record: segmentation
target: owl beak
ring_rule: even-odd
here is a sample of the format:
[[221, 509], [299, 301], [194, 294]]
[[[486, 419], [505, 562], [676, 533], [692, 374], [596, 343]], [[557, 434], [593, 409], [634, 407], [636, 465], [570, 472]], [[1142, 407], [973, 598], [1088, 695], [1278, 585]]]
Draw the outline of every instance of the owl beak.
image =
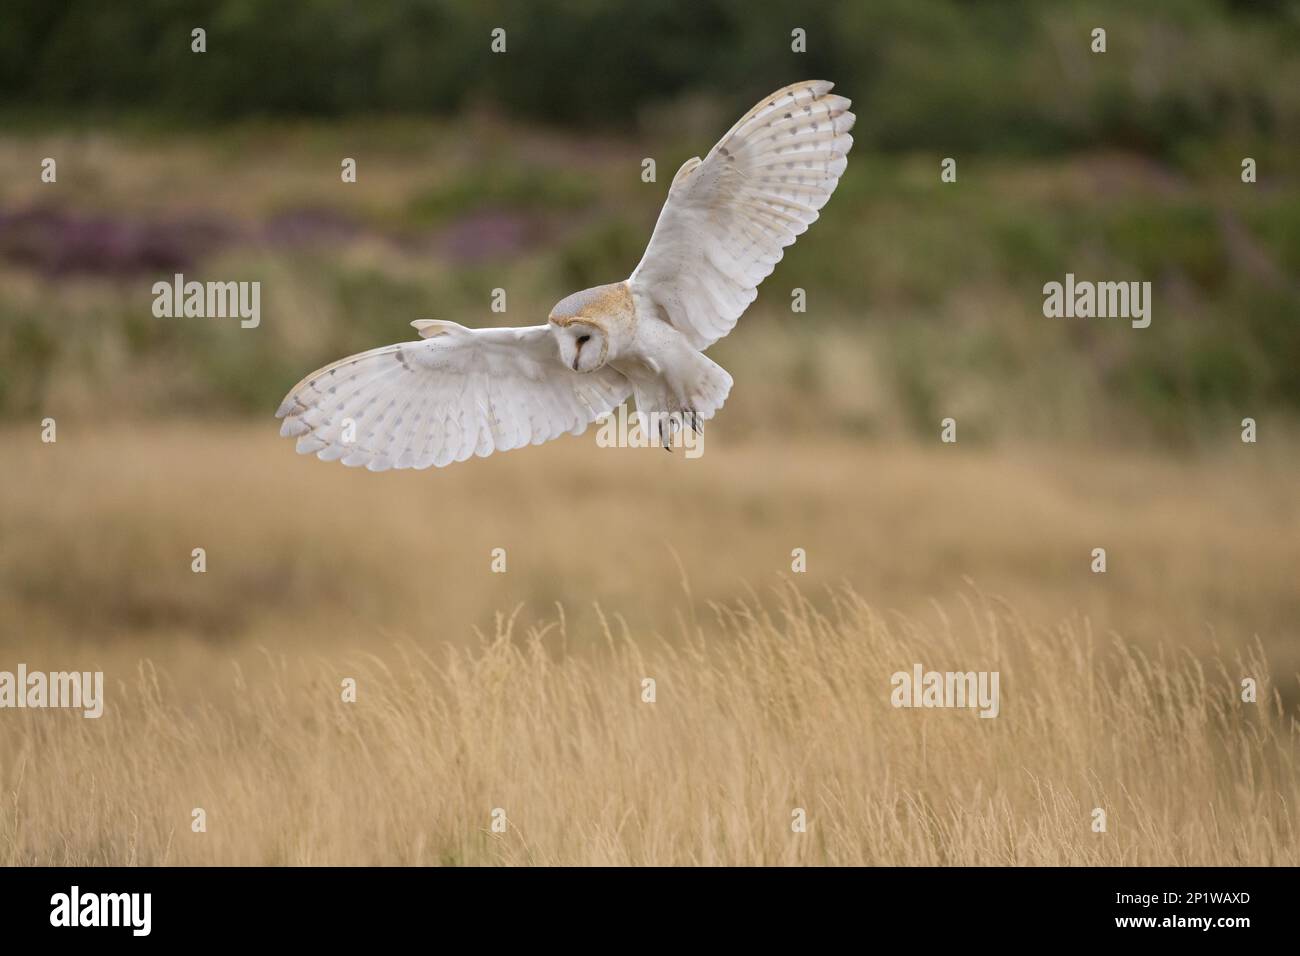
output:
[[575, 355], [573, 363], [573, 368], [575, 372], [579, 370], [578, 368], [581, 349], [582, 347], [582, 343], [577, 343], [575, 347]]

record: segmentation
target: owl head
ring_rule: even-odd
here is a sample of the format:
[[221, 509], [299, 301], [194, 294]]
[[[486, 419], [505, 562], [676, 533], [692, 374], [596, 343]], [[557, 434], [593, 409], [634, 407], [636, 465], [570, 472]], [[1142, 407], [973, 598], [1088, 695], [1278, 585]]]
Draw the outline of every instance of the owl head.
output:
[[610, 292], [615, 286], [590, 289], [568, 296], [555, 306], [549, 317], [549, 323], [558, 345], [560, 358], [564, 365], [578, 372], [590, 372], [600, 368], [612, 357], [609, 329]]

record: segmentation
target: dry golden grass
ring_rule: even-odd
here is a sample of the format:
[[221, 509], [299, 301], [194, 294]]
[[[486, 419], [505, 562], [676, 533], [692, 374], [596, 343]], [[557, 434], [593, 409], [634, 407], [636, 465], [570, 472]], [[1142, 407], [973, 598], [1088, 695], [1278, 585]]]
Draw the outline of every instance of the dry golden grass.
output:
[[[33, 427], [7, 429], [0, 499], [0, 669], [104, 670], [108, 703], [100, 721], [55, 711], [0, 711], [0, 863], [1299, 863], [1295, 726], [1300, 508], [1294, 493], [1295, 452], [1274, 442], [1177, 459], [1113, 451], [882, 445], [834, 439], [736, 441], [720, 430], [702, 458], [596, 448], [591, 435], [432, 473], [370, 475], [295, 457], [272, 425], [89, 426], [62, 418], [57, 445], [40, 445]], [[889, 675], [917, 663], [934, 670], [999, 670], [1002, 713], [986, 721], [965, 710], [894, 710]], [[809, 572], [770, 592], [795, 546], [809, 549]], [[1110, 573], [1090, 574], [1088, 553], [1107, 546]], [[1260, 703], [1238, 701], [1240, 679], [1260, 681]], [[208, 548], [208, 573], [190, 573], [190, 550]], [[189, 832], [192, 807], [208, 811], [208, 833]], [[792, 808], [808, 810], [808, 834], [790, 832]], [[493, 807], [509, 813], [507, 834], [488, 831]], [[508, 573], [490, 572], [491, 548], [508, 551]], [[359, 680], [358, 702], [340, 701], [342, 678]], [[1108, 833], [1090, 832], [1092, 808], [1108, 811]], [[657, 702], [640, 702], [642, 678], [657, 680]]]
[[[145, 662], [135, 678], [115, 684], [102, 720], [28, 711], [12, 716], [1, 747], [6, 805], [0, 817], [0, 862], [15, 864], [1297, 864], [1297, 729], [1266, 679], [1259, 704], [1238, 701], [1238, 678], [1269, 672], [1257, 650], [1206, 667], [1177, 652], [1149, 656], [1073, 628], [1033, 629], [996, 602], [974, 600], [960, 620], [930, 630], [875, 613], [850, 591], [840, 591], [825, 615], [788, 585], [769, 611], [750, 600], [684, 623], [679, 639], [660, 642], [610, 623], [603, 645], [573, 651], [563, 623], [522, 633], [507, 621], [474, 650], [429, 655], [404, 645], [394, 667], [361, 652], [307, 662], [273, 654], [208, 675], [208, 691], [180, 690]], [[970, 710], [902, 710], [890, 706], [890, 674], [916, 662], [929, 667], [998, 670], [1002, 679], [1002, 713], [984, 720]], [[191, 808], [207, 811], [207, 833], [190, 832]], [[343, 677], [359, 682], [356, 703], [340, 700]], [[791, 831], [793, 808], [807, 811], [807, 833]], [[489, 830], [494, 807], [509, 817], [506, 833]], [[1107, 833], [1092, 832], [1095, 807], [1108, 813]], [[640, 699], [646, 676], [658, 684], [654, 703]]]
[[[296, 456], [271, 419], [257, 425], [99, 425], [64, 418], [55, 445], [42, 445], [37, 425], [0, 431], [6, 478], [0, 485], [0, 598], [9, 609], [0, 649], [140, 641], [150, 652], [179, 640], [217, 649], [245, 641], [275, 647], [367, 646], [377, 633], [433, 643], [460, 640], [499, 611], [524, 603], [523, 624], [538, 623], [562, 602], [586, 630], [593, 600], [624, 615], [633, 625], [665, 630], [674, 624], [679, 559], [700, 600], [724, 601], [789, 569], [793, 547], [808, 549], [808, 584], [850, 584], [874, 605], [915, 615], [961, 588], [966, 578], [1006, 598], [1033, 623], [1049, 625], [1077, 613], [1136, 642], [1203, 647], [1213, 631], [1234, 642], [1260, 637], [1271, 659], [1288, 674], [1300, 667], [1293, 626], [1300, 617], [1300, 502], [1295, 493], [1296, 453], [1274, 442], [1249, 447], [1228, 436], [1221, 452], [1180, 460], [1123, 451], [906, 445], [775, 435], [739, 442], [719, 425], [698, 461], [656, 450], [598, 449], [592, 434], [434, 472], [373, 475]], [[1090, 550], [1108, 548], [1109, 574], [1090, 573]], [[509, 573], [490, 573], [491, 549], [507, 549]], [[207, 548], [208, 573], [191, 574], [190, 552]]]

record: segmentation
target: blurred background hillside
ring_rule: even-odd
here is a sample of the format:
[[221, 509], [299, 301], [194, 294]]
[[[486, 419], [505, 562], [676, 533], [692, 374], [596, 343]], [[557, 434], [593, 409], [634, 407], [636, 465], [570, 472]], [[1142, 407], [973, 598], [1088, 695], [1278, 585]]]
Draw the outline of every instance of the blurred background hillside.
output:
[[[60, 2], [8, 0], [0, 33], [0, 418], [6, 425], [0, 579], [25, 633], [278, 638], [345, 613], [358, 630], [380, 620], [395, 633], [459, 634], [522, 600], [535, 615], [601, 600], [638, 622], [672, 626], [680, 562], [699, 599], [721, 599], [787, 569], [792, 547], [818, 542], [808, 580], [852, 580], [869, 600], [912, 610], [975, 579], [1050, 619], [1080, 610], [1106, 626], [1182, 638], [1210, 623], [1235, 639], [1282, 634], [1300, 607], [1293, 579], [1300, 551], [1294, 484], [1300, 393], [1300, 3], [1181, 1], [1162, 3], [775, 2], [748, 0], [597, 2]], [[700, 464], [599, 450], [589, 435], [436, 474], [373, 477], [295, 457], [270, 416], [287, 389], [310, 370], [346, 354], [410, 336], [409, 320], [436, 316], [475, 325], [539, 323], [565, 293], [626, 276], [638, 261], [675, 169], [710, 146], [760, 95], [807, 76], [833, 79], [859, 115], [848, 171], [821, 218], [776, 268], [736, 331], [711, 351], [737, 382]], [[234, 319], [155, 319], [151, 286], [178, 271], [195, 280], [261, 280], [261, 326], [245, 330]], [[1153, 282], [1153, 324], [1043, 317], [1042, 286], [1065, 276]], [[551, 505], [576, 483], [594, 489], [587, 518], [636, 543], [615, 555], [588, 549]], [[1087, 575], [1086, 553], [1101, 539], [1129, 541], [1120, 576]], [[503, 581], [477, 557], [506, 539], [522, 550]], [[225, 552], [205, 578], [189, 572], [194, 545]], [[938, 446], [939, 420], [959, 420], [959, 446]], [[1245, 416], [1260, 421], [1260, 446], [1239, 442]], [[58, 420], [59, 445], [38, 444], [43, 417]], [[1258, 183], [1241, 182], [1242, 157], [1257, 160]], [[957, 159], [957, 182], [940, 182], [942, 158]], [[340, 181], [342, 158], [357, 160], [357, 183]], [[40, 181], [43, 158], [57, 159], [57, 183]], [[506, 54], [489, 51], [493, 28], [506, 29]], [[492, 289], [507, 290], [508, 312], [490, 311]], [[791, 314], [793, 288], [806, 289], [807, 313]], [[1095, 26], [1107, 29], [1107, 53], [1090, 51]], [[792, 29], [807, 31], [807, 54], [791, 52]], [[207, 52], [191, 53], [192, 28], [205, 28]], [[642, 159], [656, 159], [657, 183], [642, 182]]]
[[[857, 146], [833, 205], [765, 285], [742, 330], [715, 350], [742, 383], [728, 407], [729, 429], [829, 428], [859, 435], [933, 432], [940, 417], [958, 417], [968, 441], [1001, 435], [1187, 444], [1251, 415], [1288, 418], [1300, 411], [1300, 186], [1300, 4], [1172, 2], [1157, 5], [915, 2], [784, 4], [741, 0], [541, 3], [145, 2], [128, 5], [12, 1], [0, 37], [0, 414], [188, 415], [265, 414], [302, 373], [336, 356], [404, 336], [409, 319], [432, 316], [488, 325], [490, 289], [508, 290], [507, 323], [534, 324], [569, 290], [624, 277], [638, 260], [672, 174], [684, 159], [703, 152], [756, 98], [794, 79], [824, 75], [855, 101]], [[153, 319], [150, 284], [178, 270], [193, 278], [263, 280], [263, 327], [239, 334], [229, 323]], [[1071, 271], [1081, 278], [1152, 281], [1153, 326], [1139, 333], [1118, 321], [1044, 320], [1041, 286]], [[807, 289], [808, 314], [790, 315], [791, 288]], [[38, 178], [44, 156], [59, 160], [57, 185]], [[340, 182], [341, 158], [358, 160], [358, 183]], [[958, 182], [940, 183], [939, 162], [957, 158]], [[1244, 156], [1258, 161], [1259, 183], [1240, 182]], [[1091, 53], [1089, 32], [1106, 27], [1108, 52]], [[192, 27], [207, 29], [207, 53], [190, 52]], [[790, 52], [792, 28], [807, 30], [808, 53]], [[658, 183], [641, 182], [641, 158], [657, 160]], [[507, 29], [507, 53], [490, 52], [490, 31]]]

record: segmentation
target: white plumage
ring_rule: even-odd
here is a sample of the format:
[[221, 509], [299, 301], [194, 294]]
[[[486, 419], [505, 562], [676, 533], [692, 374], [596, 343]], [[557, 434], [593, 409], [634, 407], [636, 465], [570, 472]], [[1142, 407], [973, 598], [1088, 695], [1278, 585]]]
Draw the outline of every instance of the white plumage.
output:
[[423, 338], [362, 352], [314, 372], [292, 389], [278, 410], [282, 435], [298, 438], [297, 451], [373, 470], [438, 466], [577, 433], [633, 395], [639, 412], [669, 413], [659, 419], [698, 428], [722, 407], [733, 382], [727, 372], [703, 355], [703, 350], [730, 332], [788, 246], [814, 222], [844, 172], [854, 119], [848, 99], [831, 94], [832, 83], [806, 80], [769, 95], [736, 123], [703, 160], [689, 159], [676, 174], [643, 259], [628, 280], [575, 293], [558, 303], [545, 326], [472, 330], [448, 321], [415, 322]]
[[740, 315], [756, 297], [758, 284], [771, 273], [787, 247], [815, 221], [846, 167], [854, 119], [848, 99], [830, 94], [831, 83], [814, 81], [787, 87], [758, 104], [724, 136], [703, 161], [691, 159], [678, 171], [644, 257], [630, 278], [634, 289], [661, 307], [694, 348], [703, 350], [730, 332]]

